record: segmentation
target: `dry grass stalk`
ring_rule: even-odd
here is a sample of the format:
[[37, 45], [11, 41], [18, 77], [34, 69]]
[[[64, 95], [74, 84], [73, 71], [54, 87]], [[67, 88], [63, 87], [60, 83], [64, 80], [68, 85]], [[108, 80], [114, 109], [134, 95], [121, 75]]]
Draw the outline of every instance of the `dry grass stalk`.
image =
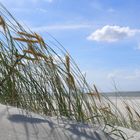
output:
[[36, 38], [36, 36], [25, 32], [17, 32], [18, 34], [23, 35], [27, 37], [34, 38]]
[[101, 98], [100, 94], [97, 89], [95, 85], [93, 85], [98, 98], [101, 103]]
[[[42, 49], [42, 46], [45, 46], [45, 43], [42, 37], [35, 33], [33, 34], [35, 35], [24, 32], [18, 32], [18, 34], [23, 35], [30, 38], [34, 38], [38, 40], [31, 40], [32, 43], [39, 43]], [[19, 41], [20, 41], [20, 40], [19, 39]], [[26, 42], [26, 41], [25, 40], [25, 42]]]
[[39, 44], [40, 44], [40, 45], [43, 50], [43, 46], [46, 50], [46, 45], [42, 37], [39, 35], [35, 33], [36, 39], [37, 39]]
[[32, 50], [23, 50], [24, 53], [28, 53], [33, 54]]
[[48, 57], [42, 53], [37, 52], [36, 55], [39, 57], [41, 57], [45, 59], [46, 58]]
[[23, 50], [24, 53], [28, 53], [34, 55], [36, 54], [36, 56], [44, 58], [44, 59], [48, 57], [47, 56], [41, 53], [36, 52], [32, 53], [34, 52], [31, 50]]
[[39, 43], [37, 42], [39, 41], [30, 39], [20, 38], [15, 38], [15, 37], [12, 39], [19, 41], [29, 43]]
[[0, 16], [0, 26], [1, 24], [3, 28], [6, 33], [6, 25], [4, 19], [3, 20], [2, 16]]
[[66, 66], [67, 72], [70, 73], [70, 59], [68, 55], [65, 56]]
[[73, 88], [75, 86], [75, 82], [74, 78], [70, 72], [68, 75], [68, 79], [67, 79], [69, 86]]
[[87, 93], [88, 95], [97, 97], [97, 93], [96, 93], [90, 92], [92, 93]]
[[135, 113], [140, 120], [140, 115], [135, 109], [134, 111]]
[[32, 53], [36, 59], [37, 61], [38, 59], [37, 52], [36, 51], [32, 45], [32, 43], [28, 43], [29, 51], [30, 49]]
[[33, 60], [31, 61], [36, 60], [38, 59], [34, 58], [22, 55], [18, 54], [20, 55], [16, 55], [17, 60], [18, 59], [23, 58], [29, 60]]
[[112, 115], [114, 115], [108, 107], [102, 107], [98, 109], [104, 112], [108, 113]]
[[127, 110], [131, 115], [132, 117], [133, 115], [133, 114], [129, 106], [128, 107], [127, 103], [125, 107]]
[[67, 55], [65, 56], [66, 68], [68, 75], [67, 81], [69, 86], [72, 88], [74, 88], [75, 84], [74, 78], [72, 74], [70, 72], [70, 59], [69, 55]]
[[50, 66], [53, 70], [55, 66], [55, 64], [52, 56], [47, 57], [49, 58], [44, 58], [45, 62], [49, 65], [49, 68]]

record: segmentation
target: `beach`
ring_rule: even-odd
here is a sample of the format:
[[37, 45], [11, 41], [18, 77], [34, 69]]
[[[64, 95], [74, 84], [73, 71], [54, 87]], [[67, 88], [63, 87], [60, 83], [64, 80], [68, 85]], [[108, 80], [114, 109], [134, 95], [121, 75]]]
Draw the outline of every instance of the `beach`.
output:
[[[77, 7], [73, 7], [80, 3], [69, 3], [67, 2], [68, 6], [72, 6], [70, 9], [62, 4], [67, 11], [61, 11], [63, 8], [57, 5], [50, 11], [55, 11], [55, 9], [60, 8], [60, 13], [58, 9], [55, 14], [49, 11], [43, 12], [47, 8], [48, 11], [49, 6], [43, 3], [45, 9], [39, 8], [40, 2], [36, 0], [37, 5], [32, 4], [29, 1], [29, 9], [25, 6], [25, 11], [35, 14], [30, 17], [26, 16], [23, 9], [24, 14], [20, 17], [27, 17], [35, 24], [31, 27], [37, 27], [40, 31], [40, 25], [45, 22], [45, 26], [41, 26], [42, 33], [29, 28], [19, 23], [9, 11], [0, 3], [0, 10], [1, 14], [0, 19], [0, 26], [1, 30], [0, 37], [0, 118], [0, 140], [140, 140], [140, 92], [139, 85], [140, 71], [136, 69], [132, 69], [131, 73], [124, 70], [117, 70], [120, 66], [124, 66], [127, 62], [120, 63], [124, 58], [128, 61], [130, 58], [125, 57], [126, 50], [114, 50], [114, 54], [108, 49], [101, 48], [97, 49], [92, 49], [86, 46], [92, 46], [88, 41], [104, 41], [109, 43], [117, 41], [122, 38], [134, 36], [139, 30], [131, 29], [128, 27], [122, 27], [119, 25], [109, 25], [113, 22], [107, 23], [108, 25], [103, 25], [91, 33], [91, 25], [96, 19], [92, 20], [84, 25], [81, 24], [86, 22], [85, 20], [75, 23], [68, 20], [80, 19], [78, 15], [74, 18], [73, 14], [63, 15], [62, 13], [72, 12], [72, 8], [81, 10]], [[65, 42], [67, 37], [67, 43], [63, 45], [48, 32], [48, 29], [68, 31], [67, 29], [75, 31], [73, 35], [69, 32], [62, 33], [58, 38]], [[109, 78], [113, 83], [114, 87], [117, 91], [117, 81], [115, 82], [116, 76], [118, 76], [118, 83], [121, 81], [123, 92], [113, 92], [112, 88], [108, 88]], [[73, 52], [83, 67], [81, 71], [72, 56]], [[99, 86], [101, 84], [103, 88], [101, 91], [111, 91], [110, 93], [101, 94]], [[59, 15], [64, 18], [67, 17], [67, 20], [62, 20], [59, 26], [57, 20], [62, 18], [58, 16]], [[89, 32], [81, 32], [77, 30], [88, 27]], [[85, 43], [77, 40], [83, 33]], [[87, 3], [83, 3], [84, 14], [90, 7], [85, 7]], [[38, 15], [34, 13], [35, 9], [43, 13]], [[102, 44], [94, 43], [93, 46], [104, 45]], [[132, 78], [138, 78], [138, 81], [133, 81]], [[49, 20], [51, 16], [52, 23], [50, 22], [46, 24]], [[97, 88], [95, 84], [89, 84], [90, 82], [95, 83], [97, 82]], [[8, 7], [8, 9], [16, 9], [13, 7]], [[91, 6], [91, 10], [87, 14], [95, 8]], [[127, 81], [131, 78], [131, 84]], [[130, 66], [124, 69], [129, 70]], [[122, 53], [122, 58], [118, 57]], [[97, 60], [97, 62], [91, 61], [89, 60]], [[51, 2], [54, 0], [48, 0], [46, 1]], [[87, 19], [95, 16], [91, 16], [86, 18]], [[94, 10], [90, 13], [96, 13]], [[42, 17], [48, 20], [42, 20]], [[30, 9], [31, 5], [35, 6]], [[70, 51], [66, 50], [71, 47]], [[88, 3], [88, 5], [92, 5], [92, 3]], [[20, 9], [22, 7], [15, 6]], [[56, 21], [52, 21], [53, 17]], [[49, 28], [45, 27], [49, 24]], [[112, 67], [115, 63], [116, 67]], [[88, 78], [88, 75], [92, 80], [86, 78]], [[99, 76], [99, 80], [95, 79]], [[78, 13], [83, 13], [82, 10]], [[103, 16], [108, 18], [108, 15]], [[132, 67], [133, 67], [134, 62], [132, 62]], [[79, 41], [81, 44], [77, 45]], [[87, 48], [80, 48], [84, 46]], [[139, 56], [138, 58], [137, 62], [139, 62]], [[98, 11], [105, 13], [101, 10]], [[128, 56], [132, 56], [130, 53]], [[117, 66], [116, 64], [122, 64]], [[56, 14], [57, 16], [52, 16]], [[96, 58], [101, 58], [100, 60]], [[135, 92], [130, 91], [135, 90]]]
[[20, 109], [15, 108], [13, 107], [2, 105], [0, 103], [0, 140], [113, 140], [107, 134], [102, 131], [100, 127], [94, 127], [86, 124], [78, 123], [74, 121], [69, 121], [69, 120], [65, 118], [61, 118], [53, 117], [43, 116]]
[[[14, 140], [12, 139], [21, 140], [68, 140], [66, 139], [75, 140], [113, 140], [117, 139], [120, 140], [122, 139], [114, 136], [112, 136], [112, 138], [102, 131], [102, 127], [98, 125], [94, 126], [92, 125], [79, 123], [75, 121], [71, 121], [62, 116], [62, 118], [52, 117], [40, 115], [27, 111], [13, 107], [0, 104], [0, 140]], [[123, 114], [127, 116], [127, 113], [125, 112], [125, 108], [122, 103], [124, 102], [124, 100], [131, 105], [136, 108], [138, 104], [139, 102], [140, 104], [140, 98], [136, 98], [134, 97], [130, 99], [128, 96], [126, 99], [119, 97], [121, 98], [110, 97], [110, 100], [120, 109]], [[116, 126], [117, 129], [121, 130], [126, 134], [129, 139], [130, 140], [140, 140], [140, 132], [138, 132], [134, 130]]]
[[128, 116], [127, 112], [128, 114], [127, 106], [129, 106], [130, 110], [133, 112], [137, 111], [135, 112], [140, 113], [140, 97], [109, 97], [109, 98], [114, 105], [118, 108], [125, 117], [129, 117]]

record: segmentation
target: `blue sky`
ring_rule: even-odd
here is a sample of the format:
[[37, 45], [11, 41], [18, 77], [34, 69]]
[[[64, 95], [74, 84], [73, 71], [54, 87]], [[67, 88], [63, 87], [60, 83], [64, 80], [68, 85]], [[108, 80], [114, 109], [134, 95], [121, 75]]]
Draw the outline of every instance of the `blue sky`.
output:
[[78, 65], [83, 73], [86, 73], [86, 77], [90, 85], [96, 84], [96, 85], [100, 91], [110, 91], [115, 90], [115, 84], [118, 90], [140, 90], [140, 20], [139, 16], [140, 10], [140, 1], [136, 0], [6, 0], [0, 0], [10, 11], [16, 18], [20, 22], [25, 24], [33, 30], [41, 34], [45, 39], [47, 31], [48, 32], [53, 35], [70, 53], [75, 60]]

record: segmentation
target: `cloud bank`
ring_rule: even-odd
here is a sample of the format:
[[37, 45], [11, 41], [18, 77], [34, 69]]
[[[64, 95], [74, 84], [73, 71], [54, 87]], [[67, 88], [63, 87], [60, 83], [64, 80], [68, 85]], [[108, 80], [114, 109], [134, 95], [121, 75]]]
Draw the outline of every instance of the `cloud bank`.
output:
[[4, 4], [6, 7], [21, 7], [26, 6], [24, 7], [28, 6], [32, 6], [31, 7], [33, 6], [28, 4], [32, 4], [36, 5], [42, 2], [46, 3], [44, 2], [49, 3], [51, 3], [55, 0], [0, 0], [0, 3]]
[[136, 69], [131, 71], [125, 70], [116, 70], [112, 72], [108, 73], [107, 78], [112, 79], [112, 78], [115, 79], [117, 78], [118, 79], [132, 80], [136, 80], [140, 78], [140, 69]]
[[32, 30], [38, 32], [44, 32], [52, 30], [75, 30], [88, 28], [92, 27], [88, 24], [59, 24], [57, 25], [51, 25], [45, 26], [35, 27], [31, 27]]
[[88, 40], [99, 41], [111, 42], [115, 42], [126, 38], [129, 37], [135, 36], [137, 32], [138, 34], [140, 31], [140, 29], [131, 29], [128, 27], [113, 26], [107, 25], [105, 26], [100, 29], [98, 29], [92, 33], [92, 34], [87, 37]]

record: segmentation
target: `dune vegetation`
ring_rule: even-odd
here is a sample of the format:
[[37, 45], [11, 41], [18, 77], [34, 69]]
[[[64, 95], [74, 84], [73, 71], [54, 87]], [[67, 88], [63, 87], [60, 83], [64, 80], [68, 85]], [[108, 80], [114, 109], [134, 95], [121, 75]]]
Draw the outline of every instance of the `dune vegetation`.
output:
[[[95, 86], [93, 88], [88, 85], [85, 78], [76, 64], [73, 59], [63, 46], [54, 38], [52, 36], [48, 35], [52, 40], [45, 38], [45, 40], [38, 34], [33, 32], [29, 29], [26, 29], [19, 23], [14, 18], [2, 4], [0, 7], [0, 75], [0, 103], [13, 106], [37, 113], [42, 114], [48, 116], [52, 116], [65, 117], [71, 120], [84, 123], [89, 123], [93, 125], [97, 124], [103, 126], [102, 129], [110, 134], [114, 134], [119, 136], [125, 140], [126, 135], [120, 130], [114, 126], [120, 126], [140, 130], [140, 114], [131, 108], [129, 105], [125, 104], [126, 108], [129, 118], [126, 120], [124, 116], [121, 112], [107, 97], [103, 97], [98, 91]], [[111, 127], [111, 130], [107, 130], [108, 127]]]

